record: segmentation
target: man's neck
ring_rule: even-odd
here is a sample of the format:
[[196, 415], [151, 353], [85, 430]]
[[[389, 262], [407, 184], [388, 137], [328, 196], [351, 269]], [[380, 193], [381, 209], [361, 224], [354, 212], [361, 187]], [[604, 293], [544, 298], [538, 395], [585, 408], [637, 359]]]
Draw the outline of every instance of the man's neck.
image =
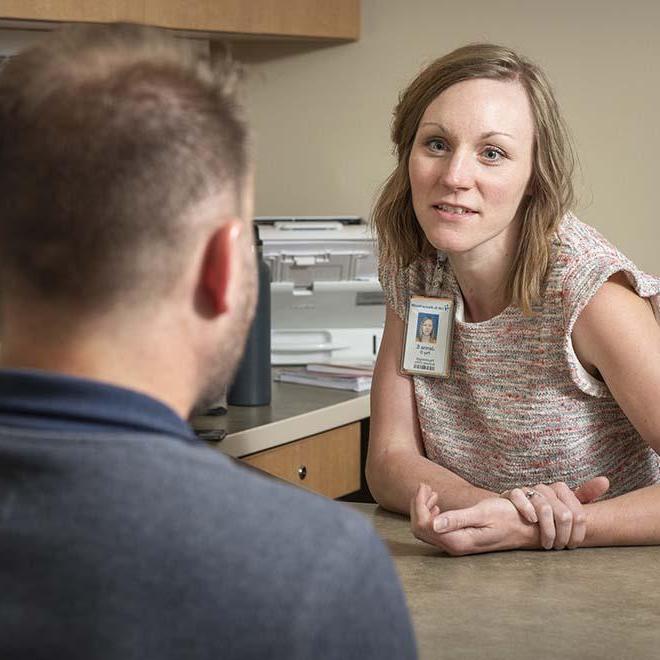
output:
[[167, 344], [159, 339], [164, 335], [154, 330], [153, 337], [142, 337], [138, 334], [127, 338], [127, 330], [100, 332], [98, 328], [81, 328], [65, 337], [49, 332], [30, 332], [30, 328], [23, 327], [22, 331], [14, 325], [3, 337], [0, 349], [0, 368], [35, 369], [96, 380], [141, 392], [161, 401], [176, 411], [181, 417], [186, 418], [193, 404], [190, 393], [195, 391], [192, 356], [181, 354], [186, 352], [186, 341], [178, 343], [174, 337], [167, 335]]

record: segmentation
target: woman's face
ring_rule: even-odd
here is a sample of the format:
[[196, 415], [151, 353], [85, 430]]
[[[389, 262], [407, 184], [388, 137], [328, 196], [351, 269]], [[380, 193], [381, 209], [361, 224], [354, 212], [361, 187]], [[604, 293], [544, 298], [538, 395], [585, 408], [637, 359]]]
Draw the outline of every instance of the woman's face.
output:
[[508, 255], [517, 243], [519, 229], [516, 214], [531, 177], [534, 140], [534, 122], [527, 94], [519, 82], [475, 79], [458, 83], [445, 90], [429, 104], [421, 119], [408, 163], [413, 205], [418, 220], [430, 244], [450, 254], [469, 253], [478, 258], [494, 252]]
[[422, 336], [427, 337], [431, 337], [433, 330], [433, 320], [426, 318], [422, 323], [421, 330]]

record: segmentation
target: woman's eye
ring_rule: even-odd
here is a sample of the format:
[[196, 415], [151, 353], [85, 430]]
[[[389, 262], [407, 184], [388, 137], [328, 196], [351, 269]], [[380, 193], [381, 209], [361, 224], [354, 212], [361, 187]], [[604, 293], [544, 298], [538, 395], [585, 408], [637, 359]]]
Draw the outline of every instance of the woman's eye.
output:
[[429, 140], [428, 139], [427, 144], [428, 148], [432, 151], [438, 152], [439, 151], [443, 151], [447, 149], [447, 145], [446, 145], [445, 141], [437, 138], [433, 138]]
[[496, 162], [500, 160], [505, 157], [504, 153], [500, 150], [495, 148], [490, 147], [485, 149], [482, 153], [485, 160], [491, 162]]

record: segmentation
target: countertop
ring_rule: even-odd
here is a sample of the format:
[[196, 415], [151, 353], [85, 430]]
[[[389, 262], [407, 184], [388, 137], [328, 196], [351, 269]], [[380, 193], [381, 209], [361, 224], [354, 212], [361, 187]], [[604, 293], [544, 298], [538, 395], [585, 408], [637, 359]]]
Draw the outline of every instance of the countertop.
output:
[[415, 539], [410, 532], [408, 518], [387, 512], [374, 504], [346, 504], [366, 514], [389, 547], [408, 599], [421, 659], [538, 660], [603, 660], [614, 659], [655, 660], [660, 657], [660, 547], [587, 548], [570, 551], [521, 551], [494, 553], [455, 558]]
[[240, 457], [329, 430], [369, 417], [370, 411], [369, 392], [363, 393], [287, 383], [272, 382], [272, 400], [270, 405], [250, 407], [230, 406], [226, 416], [202, 416], [192, 419], [192, 425], [197, 430], [225, 429], [228, 435], [216, 446], [223, 452], [234, 457]]

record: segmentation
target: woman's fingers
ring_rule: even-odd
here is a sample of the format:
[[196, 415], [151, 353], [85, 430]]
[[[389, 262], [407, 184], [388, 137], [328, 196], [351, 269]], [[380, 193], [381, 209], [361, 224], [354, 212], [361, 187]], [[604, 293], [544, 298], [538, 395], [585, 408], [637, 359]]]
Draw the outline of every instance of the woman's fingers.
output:
[[609, 481], [607, 477], [603, 476], [599, 476], [585, 482], [576, 488], [574, 492], [577, 499], [583, 504], [589, 503], [599, 498], [606, 493], [609, 488]]
[[420, 483], [414, 495], [410, 501], [410, 512], [411, 526], [414, 532], [417, 527], [418, 527], [420, 515], [424, 515], [425, 502], [424, 491], [424, 484]]
[[514, 505], [519, 513], [530, 523], [538, 523], [538, 517], [534, 506], [525, 493], [530, 489], [515, 488], [509, 491], [505, 491], [502, 495], [511, 501]]
[[570, 510], [571, 514], [572, 522], [570, 534], [568, 539], [563, 547], [573, 548], [578, 547], [582, 544], [586, 535], [586, 515], [580, 501], [574, 492], [563, 482], [558, 482], [550, 486], [559, 500]]
[[537, 486], [529, 490], [528, 498], [533, 505], [537, 514], [540, 533], [540, 541], [543, 548], [547, 550], [553, 548], [557, 534], [555, 516], [553, 508], [546, 497]]
[[[574, 513], [572, 509], [568, 506], [559, 498], [555, 487], [559, 488], [560, 484], [557, 483], [550, 486], [543, 484], [537, 485], [534, 489], [544, 497], [547, 504], [551, 509], [555, 530], [555, 536], [550, 547], [557, 549], [564, 549], [568, 544], [572, 533]], [[577, 499], [570, 493], [576, 503]]]
[[540, 484], [533, 487], [514, 488], [501, 494], [513, 503], [518, 513], [530, 523], [539, 522], [540, 543], [546, 549], [578, 548], [583, 542], [586, 535], [586, 515], [583, 505], [601, 497], [609, 489], [609, 480], [603, 476], [590, 479], [573, 491], [562, 481], [550, 485]]
[[469, 508], [444, 512], [433, 520], [433, 529], [436, 533], [441, 534], [451, 532], [469, 527], [479, 527], [485, 523], [478, 509], [478, 505]]
[[431, 529], [433, 517], [440, 512], [434, 513], [433, 510], [438, 508], [435, 504], [438, 496], [427, 484], [420, 483], [415, 494], [411, 500], [410, 514], [412, 527], [421, 533], [425, 529]]
[[553, 508], [537, 487], [531, 488], [526, 487], [524, 488], [516, 488], [501, 494], [513, 503], [519, 513], [530, 523], [539, 523], [540, 541], [543, 548], [550, 549], [554, 546], [556, 537], [556, 530], [555, 517]]

